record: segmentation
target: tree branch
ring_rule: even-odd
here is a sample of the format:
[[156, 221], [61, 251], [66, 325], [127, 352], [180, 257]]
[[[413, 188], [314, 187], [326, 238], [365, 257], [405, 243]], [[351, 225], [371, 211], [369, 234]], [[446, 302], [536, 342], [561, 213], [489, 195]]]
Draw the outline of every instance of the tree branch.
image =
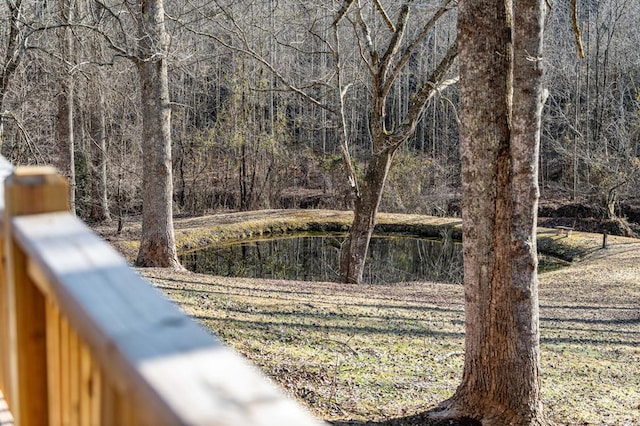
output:
[[344, 4], [338, 12], [338, 13], [334, 21], [333, 20], [332, 26], [337, 27], [341, 21], [348, 11], [348, 10], [355, 0], [345, 0]]
[[334, 45], [333, 49], [337, 89], [338, 95], [338, 110], [337, 117], [341, 133], [342, 142], [339, 144], [343, 160], [347, 173], [349, 184], [357, 198], [361, 195], [357, 175], [354, 169], [352, 159], [348, 147], [348, 135], [346, 127], [346, 122], [344, 104], [344, 99], [350, 84], [343, 87], [340, 51], [340, 47], [338, 31], [338, 26], [334, 23], [333, 28]]
[[[332, 109], [290, 82], [275, 68], [273, 64], [249, 46], [249, 43], [244, 36], [239, 36], [241, 42], [243, 47], [234, 46], [221, 38], [213, 34], [197, 30], [185, 25], [185, 29], [197, 35], [211, 39], [230, 50], [247, 55], [257, 61], [271, 72], [275, 76], [277, 80], [291, 91], [311, 103], [334, 114], [338, 114]], [[236, 35], [242, 34], [242, 31], [235, 21], [229, 14], [225, 13], [228, 19], [230, 19], [237, 32]]]
[[454, 7], [450, 5], [455, 0], [447, 0], [443, 6], [433, 15], [429, 21], [427, 21], [420, 32], [412, 42], [407, 46], [385, 82], [383, 89], [384, 95], [388, 94], [393, 84], [402, 70], [409, 60], [411, 56], [426, 36], [431, 28], [435, 26], [436, 22], [447, 12]]
[[384, 89], [388, 86], [387, 81], [387, 72], [391, 62], [396, 55], [405, 33], [407, 25], [409, 13], [409, 7], [406, 3], [402, 8], [398, 18], [397, 29], [394, 33], [384, 54], [380, 62], [380, 66], [378, 72], [379, 81], [383, 82], [383, 91], [382, 96], [386, 96]]
[[379, 63], [379, 59], [378, 54], [374, 47], [372, 38], [370, 30], [362, 15], [362, 11], [361, 8], [358, 8], [357, 19], [362, 32], [364, 37], [365, 44], [369, 52], [371, 59], [371, 65], [372, 69], [377, 70]]
[[425, 82], [411, 99], [406, 117], [399, 129], [390, 138], [392, 146], [401, 145], [414, 131], [418, 121], [424, 110], [429, 99], [438, 92], [458, 81], [458, 77], [447, 80], [442, 80], [453, 63], [458, 54], [457, 43], [456, 39], [439, 64], [426, 82]]
[[578, 17], [577, 4], [577, 0], [571, 0], [572, 8], [572, 25], [574, 33], [576, 45], [578, 50], [578, 55], [582, 60], [585, 56], [584, 50], [581, 37], [582, 33], [580, 27], [579, 29]]
[[374, 0], [374, 3], [377, 9], [381, 15], [386, 24], [390, 30], [390, 31], [395, 33], [396, 29], [393, 23], [380, 2], [380, 0]]

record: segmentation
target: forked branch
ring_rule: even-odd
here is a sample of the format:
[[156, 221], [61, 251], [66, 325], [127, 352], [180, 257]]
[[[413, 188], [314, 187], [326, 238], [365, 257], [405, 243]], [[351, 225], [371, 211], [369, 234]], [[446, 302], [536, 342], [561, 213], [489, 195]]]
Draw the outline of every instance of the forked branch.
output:
[[419, 89], [411, 99], [406, 117], [399, 129], [391, 136], [391, 141], [392, 145], [399, 145], [405, 140], [413, 134], [418, 121], [423, 112], [426, 105], [430, 98], [440, 91], [458, 81], [457, 77], [452, 79], [444, 80], [445, 75], [452, 65], [458, 53], [457, 44], [455, 40], [449, 49], [429, 78]]

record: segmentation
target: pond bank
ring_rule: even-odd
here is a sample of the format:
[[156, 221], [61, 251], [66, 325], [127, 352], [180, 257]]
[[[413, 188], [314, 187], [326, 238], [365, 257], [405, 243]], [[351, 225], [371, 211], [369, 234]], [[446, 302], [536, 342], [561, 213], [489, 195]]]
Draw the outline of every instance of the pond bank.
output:
[[[350, 211], [290, 209], [292, 210], [268, 210], [228, 213], [186, 218], [175, 218], [174, 223], [178, 250], [182, 252], [209, 246], [224, 242], [257, 239], [285, 234], [293, 234], [303, 232], [347, 232], [354, 214]], [[440, 238], [447, 233], [455, 240], [461, 240], [462, 222], [461, 218], [448, 218], [410, 214], [379, 213], [376, 232], [383, 233], [403, 234], [427, 238]], [[603, 235], [573, 231], [570, 235], [559, 235], [555, 229], [545, 228], [538, 228], [538, 248], [541, 253], [568, 262], [573, 262], [599, 250], [602, 246]], [[112, 227], [101, 227], [97, 230], [130, 260], [135, 259], [140, 231], [140, 221], [126, 223], [124, 232], [119, 236], [115, 236]], [[638, 239], [615, 236], [607, 236], [608, 247], [640, 242]]]

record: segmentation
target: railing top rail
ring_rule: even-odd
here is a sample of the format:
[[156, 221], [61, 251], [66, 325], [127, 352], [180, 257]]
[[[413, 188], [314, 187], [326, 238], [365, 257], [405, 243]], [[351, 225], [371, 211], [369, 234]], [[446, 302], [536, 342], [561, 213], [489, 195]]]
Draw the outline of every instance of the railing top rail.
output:
[[[7, 202], [4, 228], [13, 243], [9, 244], [10, 281], [17, 288], [23, 283], [53, 302], [75, 333], [89, 350], [110, 384], [123, 395], [130, 398], [138, 419], [148, 425], [218, 425], [222, 426], [275, 425], [307, 426], [323, 424], [281, 390], [255, 367], [182, 312], [162, 294], [132, 269], [114, 248], [100, 238], [79, 219], [63, 209], [67, 202], [60, 177], [49, 169], [13, 169], [9, 163], [0, 159], [0, 178], [12, 174], [7, 181]], [[30, 190], [31, 183], [38, 189], [43, 182], [57, 188], [56, 193]], [[27, 276], [36, 287], [14, 276]], [[16, 252], [19, 259], [15, 265], [12, 259]], [[54, 211], [35, 214], [28, 213]]]
[[60, 309], [103, 366], [108, 366], [116, 382], [125, 387], [131, 387], [140, 401], [153, 402], [147, 415], [159, 424], [235, 425], [314, 425], [322, 424], [286, 396], [254, 367], [181, 312], [126, 264], [120, 255], [71, 214], [65, 212], [16, 217], [12, 219], [15, 238], [29, 257], [31, 274], [45, 293], [56, 301]]

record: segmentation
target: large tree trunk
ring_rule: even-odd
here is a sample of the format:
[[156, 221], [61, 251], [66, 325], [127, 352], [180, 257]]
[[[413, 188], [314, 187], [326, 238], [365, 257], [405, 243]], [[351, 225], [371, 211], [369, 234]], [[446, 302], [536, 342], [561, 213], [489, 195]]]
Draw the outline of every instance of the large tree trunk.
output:
[[541, 64], [543, 1], [527, 0], [513, 8], [509, 0], [485, 0], [459, 3], [459, 37], [461, 88], [461, 142], [463, 197], [463, 233], [466, 341], [463, 379], [454, 396], [444, 404], [444, 415], [455, 417], [468, 416], [482, 421], [482, 425], [528, 425], [545, 424], [540, 393], [537, 263], [535, 231], [538, 194], [537, 164], [540, 124], [542, 75]]
[[136, 262], [137, 266], [180, 268], [176, 250], [172, 216], [172, 182], [170, 110], [168, 84], [167, 60], [166, 56], [168, 40], [164, 24], [164, 10], [162, 0], [143, 1], [140, 4], [139, 34], [140, 40], [140, 59], [137, 63], [141, 86], [141, 91], [143, 126], [143, 198], [142, 231], [139, 251]]
[[344, 283], [360, 284], [362, 280], [369, 243], [375, 226], [376, 215], [382, 197], [384, 186], [392, 161], [395, 149], [387, 149], [379, 153], [374, 153], [367, 167], [360, 194], [356, 198], [355, 202], [354, 217], [349, 234], [341, 250], [340, 267], [340, 281]]

